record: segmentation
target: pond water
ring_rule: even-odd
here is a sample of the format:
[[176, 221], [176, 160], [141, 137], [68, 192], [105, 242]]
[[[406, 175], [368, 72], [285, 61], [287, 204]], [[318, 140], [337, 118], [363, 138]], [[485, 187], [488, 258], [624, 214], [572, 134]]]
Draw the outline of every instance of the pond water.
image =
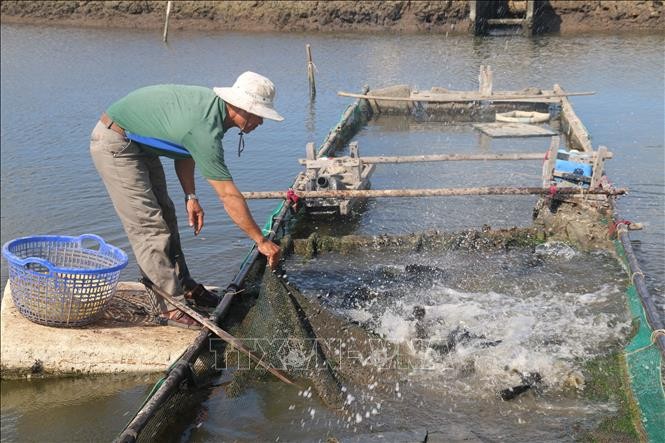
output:
[[[591, 133], [594, 146], [606, 145], [615, 155], [605, 168], [615, 185], [631, 189], [618, 203], [619, 217], [645, 223], [645, 231], [630, 233], [638, 258], [661, 308], [665, 287], [665, 144], [663, 35], [512, 37], [429, 36], [298, 34], [266, 34], [173, 32], [168, 46], [161, 43], [159, 32], [1, 25], [1, 241], [41, 233], [74, 235], [93, 232], [129, 252], [128, 242], [88, 154], [89, 134], [103, 109], [136, 87], [160, 83], [179, 83], [218, 86], [230, 85], [242, 71], [253, 70], [269, 76], [277, 86], [277, 107], [286, 118], [283, 123], [267, 122], [247, 138], [247, 148], [240, 159], [232, 152], [238, 137], [231, 131], [226, 137], [227, 161], [238, 186], [244, 191], [286, 190], [294, 180], [307, 141], [321, 142], [350, 100], [336, 96], [337, 90], [358, 91], [365, 83], [374, 88], [401, 83], [424, 89], [434, 86], [477, 90], [479, 65], [492, 65], [495, 89], [548, 88], [557, 82], [570, 91], [596, 91], [594, 96], [572, 98], [576, 111]], [[131, 377], [118, 381], [91, 382], [82, 387], [67, 381], [2, 382], [2, 440], [110, 440], [139, 406], [154, 378]], [[352, 227], [353, 232], [367, 234], [409, 232], [432, 228], [450, 230], [486, 224], [494, 226], [528, 225], [533, 198], [481, 197], [470, 199], [388, 199], [371, 201]], [[293, 426], [311, 413], [304, 408], [283, 410], [294, 394], [270, 385], [247, 394], [243, 409], [228, 404], [221, 395], [212, 395], [205, 405], [210, 414], [200, 428], [191, 429], [186, 438], [194, 441], [267, 438], [270, 423], [281, 422], [283, 439], [299, 435]], [[208, 284], [227, 286], [251, 244], [227, 217], [210, 188], [199, 176], [197, 192], [206, 211], [206, 225], [200, 237], [181, 225], [184, 250], [194, 277]], [[505, 165], [452, 163], [448, 164], [384, 166], [374, 174], [374, 188], [435, 187], [538, 183], [539, 164], [527, 161], [518, 169]], [[481, 152], [480, 142], [468, 131], [457, 132], [415, 123], [407, 131], [387, 119], [365, 128], [358, 136], [361, 154], [420, 154], [446, 152]], [[564, 295], [577, 299], [607, 300], [621, 297], [620, 271], [611, 267], [602, 282], [595, 283], [596, 268], [592, 259], [574, 267], [575, 281], [595, 281], [592, 288], [566, 290], [566, 279], [552, 279], [561, 285], [549, 289], [551, 298]], [[463, 315], [465, 307], [474, 306], [470, 299], [496, 291], [508, 302], [507, 315], [519, 316], [521, 301], [509, 299], [506, 289], [456, 287], [447, 283], [429, 295]], [[317, 70], [317, 101], [309, 104], [304, 45], [311, 43]], [[491, 151], [544, 151], [541, 141], [492, 143]], [[276, 205], [270, 200], [249, 203], [260, 225]], [[164, 162], [172, 197], [179, 205], [181, 192], [171, 166]], [[132, 281], [139, 276], [133, 258], [121, 278]], [[414, 422], [423, 423], [440, 419], [422, 409]], [[617, 304], [605, 313], [616, 316], [616, 326], [625, 321]], [[530, 441], [558, 439], [561, 435], [541, 432]], [[371, 310], [361, 309], [377, 329], [382, 324]], [[526, 317], [509, 323], [519, 329], [533, 324]], [[452, 421], [462, 422], [466, 405], [448, 417]], [[546, 297], [530, 306], [549, 312]], [[440, 265], [453, 268], [457, 258], [448, 256]], [[508, 287], [522, 278], [505, 273]], [[83, 390], [87, 395], [62, 396], [57, 393]], [[543, 413], [550, 398], [533, 409]], [[2, 287], [8, 272], [2, 259]], [[559, 413], [560, 425], [573, 423]], [[542, 429], [556, 429], [557, 420]], [[487, 383], [502, 379], [495, 373]], [[459, 423], [460, 436], [468, 428]], [[325, 279], [314, 279], [325, 287]]]

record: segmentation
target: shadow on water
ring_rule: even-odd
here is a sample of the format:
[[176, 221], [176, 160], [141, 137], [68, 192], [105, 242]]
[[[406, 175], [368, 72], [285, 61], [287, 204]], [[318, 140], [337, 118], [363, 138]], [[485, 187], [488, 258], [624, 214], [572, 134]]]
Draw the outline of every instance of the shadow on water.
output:
[[113, 375], [92, 377], [86, 376], [57, 379], [38, 379], [14, 381], [3, 380], [1, 384], [2, 398], [2, 441], [89, 441], [112, 440], [133, 415], [149, 391], [155, 379], [153, 374], [147, 375]]

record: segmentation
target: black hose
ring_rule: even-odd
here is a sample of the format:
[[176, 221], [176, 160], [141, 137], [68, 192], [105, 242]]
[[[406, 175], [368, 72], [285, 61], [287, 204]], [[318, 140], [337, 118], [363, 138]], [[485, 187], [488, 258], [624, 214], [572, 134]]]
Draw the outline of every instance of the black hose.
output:
[[[665, 320], [659, 314], [653, 299], [651, 296], [647, 287], [644, 275], [640, 269], [625, 224], [619, 223], [617, 231], [619, 240], [623, 246], [631, 275], [631, 279], [639, 296], [649, 324], [653, 330], [665, 329]], [[660, 348], [661, 353], [665, 358], [665, 337], [661, 334], [655, 339]]]

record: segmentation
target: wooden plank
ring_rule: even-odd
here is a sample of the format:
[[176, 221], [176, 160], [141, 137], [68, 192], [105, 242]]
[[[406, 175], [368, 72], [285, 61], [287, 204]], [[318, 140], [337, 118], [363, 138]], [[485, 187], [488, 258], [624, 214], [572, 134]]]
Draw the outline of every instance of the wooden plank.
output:
[[350, 150], [351, 158], [358, 160], [358, 165], [353, 167], [346, 169], [351, 171], [352, 182], [358, 185], [361, 183], [363, 168], [363, 164], [362, 160], [358, 156], [358, 145], [357, 141], [350, 144]]
[[481, 123], [475, 124], [472, 126], [487, 135], [494, 138], [517, 137], [521, 138], [526, 137], [539, 137], [552, 136], [556, 134], [554, 131], [537, 125], [521, 123], [511, 123], [498, 122], [494, 123]]
[[315, 146], [313, 142], [309, 142], [306, 146], [306, 157], [308, 160], [312, 160], [316, 159], [316, 150]]
[[315, 160], [307, 160], [301, 159], [298, 161], [302, 164], [305, 164], [307, 169], [320, 169], [328, 167], [336, 167], [338, 166], [351, 168], [356, 167], [360, 165], [360, 159], [356, 158], [344, 157], [340, 157], [338, 158], [322, 158]]
[[375, 171], [376, 167], [373, 163], [369, 165], [365, 165], [365, 167], [363, 171], [361, 176], [361, 180], [368, 180], [373, 173]]
[[564, 120], [567, 125], [566, 132], [568, 136], [573, 144], [571, 147], [585, 152], [592, 152], [593, 150], [591, 140], [588, 131], [576, 114], [570, 102], [565, 95], [565, 91], [557, 84], [555, 84], [553, 89], [558, 94], [560, 94], [561, 112]]
[[345, 200], [340, 202], [338, 207], [340, 215], [344, 216], [348, 215], [349, 211], [349, 206], [350, 200]]
[[543, 187], [546, 187], [550, 185], [553, 178], [554, 167], [556, 162], [557, 153], [559, 148], [560, 142], [560, 136], [555, 136], [551, 138], [550, 146], [548, 149], [547, 156], [547, 160], [543, 164], [543, 171], [542, 175], [543, 179]]
[[356, 142], [351, 142], [349, 145], [349, 149], [350, 155], [348, 155], [352, 158], [358, 158], [359, 156], [359, 152], [358, 143]]
[[[425, 197], [448, 196], [489, 195], [545, 195], [550, 192], [548, 188], [540, 187], [477, 187], [473, 188], [454, 188], [420, 189], [374, 190], [338, 190], [316, 191], [305, 191], [293, 190], [300, 198], [335, 198], [339, 199], [389, 197]], [[562, 195], [589, 194], [620, 195], [627, 191], [622, 188], [608, 190], [600, 189], [584, 190], [572, 188], [556, 191]], [[267, 191], [265, 192], [242, 192], [245, 199], [285, 199], [286, 191]]]
[[487, 19], [486, 21], [488, 25], [517, 25], [521, 26], [524, 22], [524, 18], [506, 18], [502, 19]]
[[534, 9], [535, 5], [534, 4], [534, 0], [527, 0], [527, 7], [525, 20], [529, 22], [533, 21], [534, 13]]
[[438, 103], [457, 102], [480, 101], [518, 101], [523, 100], [532, 101], [542, 99], [545, 101], [552, 98], [559, 98], [569, 96], [586, 96], [595, 94], [595, 92], [574, 92], [561, 94], [561, 93], [548, 92], [541, 94], [524, 94], [517, 91], [511, 91], [496, 92], [489, 96], [473, 91], [467, 92], [430, 94], [432, 93], [413, 93], [408, 97], [390, 97], [351, 93], [345, 92], [337, 92], [338, 96], [368, 99], [368, 100], [409, 102], [413, 101]]
[[594, 161], [592, 167], [592, 176], [590, 184], [590, 188], [595, 189], [602, 178], [604, 167], [604, 162], [607, 157], [607, 147], [601, 145], [595, 155]]

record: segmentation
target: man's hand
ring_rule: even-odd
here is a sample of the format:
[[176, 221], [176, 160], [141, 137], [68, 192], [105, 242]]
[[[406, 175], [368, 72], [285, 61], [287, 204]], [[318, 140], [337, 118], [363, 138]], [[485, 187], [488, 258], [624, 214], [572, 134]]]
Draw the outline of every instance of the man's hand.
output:
[[268, 264], [270, 268], [274, 270], [279, 262], [280, 254], [280, 248], [276, 244], [269, 240], [264, 238], [262, 241], [258, 242], [257, 245], [259, 252], [267, 257]]
[[202, 229], [204, 224], [204, 212], [202, 208], [197, 199], [191, 199], [186, 202], [186, 209], [188, 214], [188, 218], [189, 226], [194, 228], [194, 235], [198, 235]]

